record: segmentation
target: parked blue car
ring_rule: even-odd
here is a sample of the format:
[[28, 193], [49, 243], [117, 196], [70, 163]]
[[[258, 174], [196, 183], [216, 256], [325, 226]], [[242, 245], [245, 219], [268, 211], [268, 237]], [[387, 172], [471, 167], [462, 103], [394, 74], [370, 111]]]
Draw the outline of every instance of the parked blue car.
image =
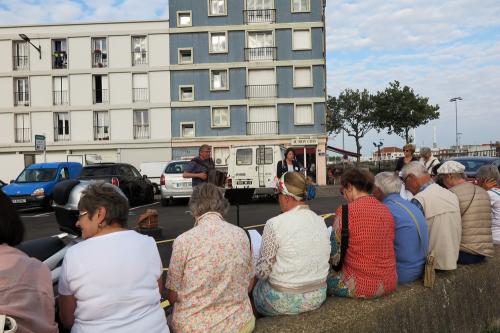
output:
[[82, 167], [81, 163], [69, 162], [54, 162], [52, 163], [43, 163], [33, 164], [24, 169], [14, 182], [13, 181], [0, 189], [8, 196], [9, 196], [15, 206], [19, 209], [40, 207], [50, 209], [52, 205], [53, 188], [58, 182], [63, 180], [74, 179], [80, 174]]

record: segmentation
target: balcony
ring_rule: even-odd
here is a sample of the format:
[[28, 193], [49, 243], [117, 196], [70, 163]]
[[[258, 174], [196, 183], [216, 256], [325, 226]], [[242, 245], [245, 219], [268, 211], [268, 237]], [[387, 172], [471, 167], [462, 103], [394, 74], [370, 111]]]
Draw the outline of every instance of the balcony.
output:
[[68, 105], [69, 103], [68, 95], [68, 91], [53, 91], [53, 104], [56, 105]]
[[262, 122], [248, 122], [246, 123], [247, 127], [247, 135], [275, 135], [279, 134], [279, 121], [266, 121]]
[[107, 53], [97, 49], [92, 52], [92, 67], [95, 68], [103, 68], [107, 67]]
[[110, 139], [109, 132], [109, 126], [105, 125], [103, 126], [94, 126], [94, 140], [101, 141], [105, 141]]
[[257, 47], [255, 48], [245, 48], [245, 61], [259, 61], [272, 60], [276, 60], [276, 47]]
[[93, 104], [107, 103], [109, 102], [109, 98], [108, 89], [102, 89], [100, 90], [93, 90]]
[[67, 55], [66, 51], [54, 51], [52, 59], [52, 68], [55, 69], [66, 69], [67, 67]]
[[276, 10], [274, 9], [258, 9], [256, 10], [244, 10], [243, 12], [244, 18], [244, 22], [245, 24], [254, 23], [275, 23], [276, 21]]
[[133, 102], [147, 102], [149, 99], [148, 88], [133, 88]]
[[14, 56], [13, 59], [14, 70], [28, 70], [29, 68], [29, 57], [27, 56]]
[[150, 136], [149, 131], [149, 125], [147, 124], [143, 125], [133, 125], [133, 131], [134, 139], [149, 139]]
[[29, 92], [14, 92], [14, 105], [17, 106], [29, 106], [30, 104]]
[[142, 65], [147, 65], [147, 51], [143, 50], [144, 51], [136, 51], [132, 52], [132, 64], [133, 66]]
[[277, 96], [278, 84], [269, 84], [265, 85], [246, 85], [246, 98], [276, 98]]
[[23, 143], [30, 142], [31, 140], [30, 128], [16, 128], [15, 131], [15, 142], [18, 143]]

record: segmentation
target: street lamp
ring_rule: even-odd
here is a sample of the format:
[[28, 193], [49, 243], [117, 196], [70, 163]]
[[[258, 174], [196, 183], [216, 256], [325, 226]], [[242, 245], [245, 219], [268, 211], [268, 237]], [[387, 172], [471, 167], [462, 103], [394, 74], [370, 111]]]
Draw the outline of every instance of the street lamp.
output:
[[462, 99], [463, 98], [459, 97], [460, 96], [452, 98], [448, 101], [456, 103], [455, 104], [456, 122], [456, 148], [458, 151], [459, 147], [459, 141], [458, 136], [459, 138], [458, 127], [458, 118], [457, 113], [458, 115], [457, 108], [457, 101], [461, 101]]
[[33, 44], [28, 36], [24, 34], [19, 34], [19, 35], [21, 38], [22, 39], [30, 44], [38, 51], [39, 55], [39, 59], [41, 59], [41, 46], [39, 45], [38, 47]]
[[380, 174], [381, 170], [381, 163], [380, 165], [381, 156], [380, 149], [383, 145], [383, 143], [381, 139], [380, 142], [378, 144], [374, 142], [373, 141], [374, 148], [375, 146], [378, 150], [378, 171]]

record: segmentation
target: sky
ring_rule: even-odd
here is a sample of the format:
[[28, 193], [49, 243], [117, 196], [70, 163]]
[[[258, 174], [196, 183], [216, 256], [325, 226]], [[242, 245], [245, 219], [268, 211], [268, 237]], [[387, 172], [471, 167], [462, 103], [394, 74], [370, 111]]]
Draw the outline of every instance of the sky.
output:
[[[448, 100], [459, 95], [463, 100], [458, 103], [458, 128], [461, 144], [479, 144], [493, 142], [500, 139], [500, 0], [441, 0], [395, 0], [391, 1], [359, 0], [326, 0], [327, 80], [328, 95], [337, 96], [345, 89], [367, 89], [373, 93], [383, 90], [395, 79], [414, 89], [415, 93], [429, 98], [429, 103], [439, 105], [440, 118], [416, 129], [415, 143], [419, 146], [432, 146], [434, 127], [438, 146], [445, 147], [455, 144], [455, 105]], [[168, 0], [0, 0], [0, 25], [154, 19], [166, 19], [168, 15]], [[373, 142], [383, 141], [384, 146], [402, 146], [404, 142], [402, 138], [373, 130], [361, 140], [363, 154], [369, 154], [374, 150]], [[331, 138], [330, 144], [354, 151], [354, 140], [346, 136], [343, 144], [341, 134]]]

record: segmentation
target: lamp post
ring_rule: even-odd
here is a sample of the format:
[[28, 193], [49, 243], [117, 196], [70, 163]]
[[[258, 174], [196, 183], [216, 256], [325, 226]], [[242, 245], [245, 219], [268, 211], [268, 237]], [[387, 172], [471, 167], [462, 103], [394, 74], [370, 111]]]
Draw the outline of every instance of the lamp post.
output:
[[38, 51], [39, 55], [39, 59], [41, 59], [41, 46], [39, 45], [38, 47], [33, 44], [28, 36], [24, 34], [19, 34], [19, 35], [21, 38], [22, 39], [30, 44]]
[[383, 143], [381, 139], [378, 144], [374, 142], [373, 141], [374, 148], [375, 146], [378, 150], [378, 171], [380, 174], [381, 170], [381, 165], [380, 160], [381, 162], [381, 156], [380, 149], [383, 145]]
[[456, 128], [456, 148], [458, 151], [459, 147], [459, 141], [458, 136], [459, 138], [458, 127], [458, 116], [457, 105], [457, 101], [461, 101], [462, 99], [463, 98], [459, 97], [460, 96], [452, 98], [448, 101], [452, 102], [456, 103], [455, 104]]

